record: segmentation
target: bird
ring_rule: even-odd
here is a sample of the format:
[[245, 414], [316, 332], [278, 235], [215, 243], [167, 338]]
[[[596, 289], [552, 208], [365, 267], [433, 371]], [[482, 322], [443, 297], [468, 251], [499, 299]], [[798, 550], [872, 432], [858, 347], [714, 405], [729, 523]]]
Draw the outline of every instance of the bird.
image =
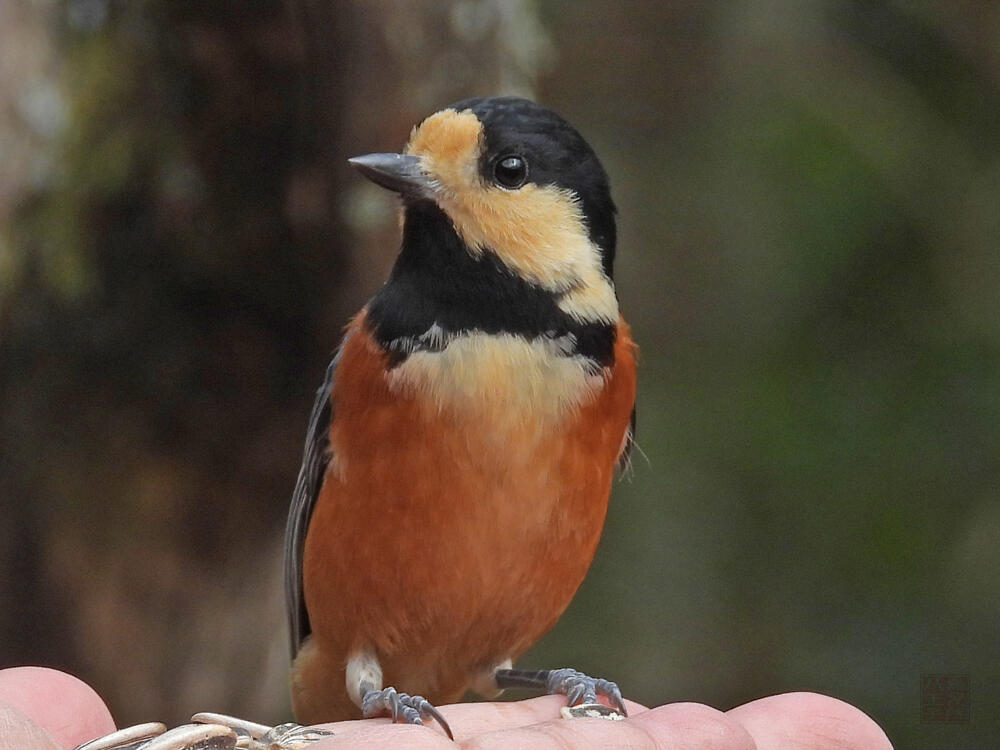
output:
[[293, 713], [304, 724], [386, 715], [412, 725], [434, 720], [453, 737], [437, 706], [460, 700], [468, 690], [490, 697], [509, 687], [529, 687], [566, 695], [570, 706], [601, 708], [620, 719], [627, 712], [617, 684], [570, 669], [514, 670], [513, 662], [554, 624], [578, 589], [593, 558], [605, 519], [613, 479], [628, 463], [635, 436], [636, 346], [620, 309], [612, 275], [616, 249], [616, 212], [606, 172], [584, 136], [553, 110], [528, 99], [504, 96], [464, 99], [432, 114], [414, 127], [402, 153], [374, 153], [348, 160], [362, 175], [401, 198], [401, 243], [388, 279], [348, 324], [314, 402], [286, 529], [284, 571], [292, 660], [290, 681]]

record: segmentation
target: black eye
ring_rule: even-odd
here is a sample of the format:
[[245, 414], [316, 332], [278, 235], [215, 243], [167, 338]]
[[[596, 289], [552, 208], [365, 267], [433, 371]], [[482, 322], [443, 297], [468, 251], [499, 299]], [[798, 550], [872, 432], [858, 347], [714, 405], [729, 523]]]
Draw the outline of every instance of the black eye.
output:
[[525, 182], [527, 178], [527, 163], [522, 157], [515, 155], [508, 155], [503, 157], [494, 164], [494, 176], [497, 183], [501, 186], [510, 189], [515, 189], [521, 187]]

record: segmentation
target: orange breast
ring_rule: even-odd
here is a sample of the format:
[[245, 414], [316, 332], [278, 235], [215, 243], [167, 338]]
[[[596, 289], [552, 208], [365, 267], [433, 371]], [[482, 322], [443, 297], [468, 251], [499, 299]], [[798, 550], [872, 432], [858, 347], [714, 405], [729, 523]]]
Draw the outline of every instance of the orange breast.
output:
[[606, 380], [560, 417], [540, 419], [527, 411], [492, 420], [486, 412], [450, 408], [415, 391], [393, 388], [386, 376], [385, 357], [372, 342], [359, 315], [342, 354], [333, 391], [332, 459], [309, 527], [304, 556], [304, 591], [316, 648], [323, 652], [325, 663], [342, 665], [326, 679], [342, 688], [344, 659], [358, 648], [373, 648], [382, 665], [385, 683], [444, 703], [458, 698], [483, 669], [506, 657], [516, 658], [555, 622], [579, 585], [592, 558], [603, 524], [613, 471], [634, 400], [635, 372], [632, 341], [624, 321], [618, 327], [614, 367]]

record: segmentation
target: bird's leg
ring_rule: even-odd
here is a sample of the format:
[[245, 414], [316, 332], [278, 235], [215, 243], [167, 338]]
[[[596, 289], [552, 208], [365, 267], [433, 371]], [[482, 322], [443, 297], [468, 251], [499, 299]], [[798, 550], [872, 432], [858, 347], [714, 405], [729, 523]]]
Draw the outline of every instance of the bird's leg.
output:
[[[604, 679], [594, 678], [576, 670], [564, 668], [551, 670], [536, 670], [498, 669], [494, 674], [494, 681], [499, 689], [519, 687], [541, 689], [550, 694], [563, 694], [567, 696], [569, 707], [565, 715], [572, 717], [601, 715], [606, 718], [622, 718], [628, 715], [621, 692], [616, 683]], [[598, 695], [607, 698], [615, 711], [598, 703]]]
[[393, 723], [423, 724], [426, 719], [432, 718], [439, 723], [449, 738], [454, 739], [452, 730], [440, 712], [431, 703], [421, 696], [398, 692], [393, 686], [382, 688], [382, 671], [376, 657], [371, 652], [359, 652], [348, 660], [346, 672], [347, 688], [349, 696], [361, 709], [364, 718], [372, 718], [388, 714], [392, 717]]

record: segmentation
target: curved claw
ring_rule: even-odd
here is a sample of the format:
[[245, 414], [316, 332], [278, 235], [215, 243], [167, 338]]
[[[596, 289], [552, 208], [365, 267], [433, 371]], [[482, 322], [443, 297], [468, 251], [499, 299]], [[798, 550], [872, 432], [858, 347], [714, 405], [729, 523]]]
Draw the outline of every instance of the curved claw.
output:
[[388, 700], [391, 710], [392, 723], [398, 723], [400, 715], [400, 696], [394, 689], [389, 688], [391, 691], [388, 696]]
[[623, 698], [620, 693], [612, 697], [615, 708], [619, 710], [623, 716], [628, 717], [628, 712], [623, 700]]
[[597, 678], [595, 688], [597, 694], [607, 697], [611, 703], [622, 715], [627, 716], [627, 711], [624, 703], [622, 694], [617, 684], [608, 680]]
[[420, 695], [412, 696], [406, 693], [398, 692], [394, 687], [389, 687], [379, 690], [372, 690], [365, 694], [362, 701], [362, 713], [365, 718], [372, 718], [388, 712], [392, 719], [393, 723], [424, 724], [423, 719], [432, 718], [438, 723], [450, 739], [454, 740], [453, 733], [448, 723], [435, 706]]
[[443, 729], [450, 740], [454, 741], [454, 737], [449, 725], [439, 710], [428, 701], [418, 696], [423, 703], [419, 709], [420, 715], [424, 718], [433, 718]]

